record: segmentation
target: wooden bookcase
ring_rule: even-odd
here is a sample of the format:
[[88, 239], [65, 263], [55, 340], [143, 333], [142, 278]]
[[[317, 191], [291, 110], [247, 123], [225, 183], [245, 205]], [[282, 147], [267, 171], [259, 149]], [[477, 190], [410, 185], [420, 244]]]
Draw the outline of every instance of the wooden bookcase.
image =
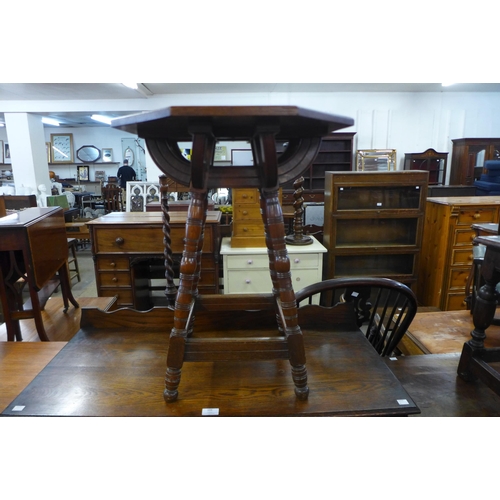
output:
[[[302, 197], [304, 198], [304, 202], [324, 202], [325, 172], [330, 171], [351, 171], [353, 163], [353, 141], [355, 132], [351, 133], [333, 133], [322, 138], [321, 144], [318, 152], [315, 158], [303, 174], [304, 180]], [[289, 205], [294, 203], [294, 192], [293, 183], [295, 179], [283, 185], [283, 205]]]
[[486, 160], [500, 159], [500, 138], [464, 138], [452, 140], [453, 145], [451, 163], [450, 178], [449, 185], [473, 185], [475, 178], [475, 167], [479, 168], [483, 167]]
[[388, 277], [402, 282], [413, 288], [417, 281], [418, 261], [421, 249], [428, 180], [428, 171], [416, 171], [345, 172], [326, 172], [325, 183], [325, 207], [323, 243], [328, 251], [324, 278], [364, 276]]

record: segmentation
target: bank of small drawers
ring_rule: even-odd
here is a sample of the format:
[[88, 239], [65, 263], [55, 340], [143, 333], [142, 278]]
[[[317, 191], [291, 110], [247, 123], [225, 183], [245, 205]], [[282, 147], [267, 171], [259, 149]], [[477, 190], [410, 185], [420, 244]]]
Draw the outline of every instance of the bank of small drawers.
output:
[[476, 223], [498, 222], [499, 216], [499, 201], [497, 197], [470, 197], [429, 198], [427, 204], [423, 254], [421, 259], [422, 265], [419, 275], [419, 300], [423, 305], [437, 307], [442, 310], [458, 310], [466, 308], [465, 295], [466, 284], [473, 264], [473, 250], [472, 245], [475, 233], [471, 226]]
[[[269, 266], [269, 261], [266, 249], [256, 248], [239, 249], [232, 247], [229, 238], [223, 238], [220, 252], [223, 256], [224, 272], [224, 294], [241, 293], [270, 293], [272, 289]], [[287, 246], [293, 289], [297, 291], [311, 284], [322, 280], [322, 272], [323, 254], [327, 250], [315, 239], [312, 246]]]
[[[258, 189], [232, 189], [233, 207], [232, 234], [231, 243], [232, 247], [238, 248], [255, 247], [266, 247], [264, 223], [263, 223], [260, 205], [260, 194]], [[281, 189], [279, 192], [280, 204], [282, 200]]]

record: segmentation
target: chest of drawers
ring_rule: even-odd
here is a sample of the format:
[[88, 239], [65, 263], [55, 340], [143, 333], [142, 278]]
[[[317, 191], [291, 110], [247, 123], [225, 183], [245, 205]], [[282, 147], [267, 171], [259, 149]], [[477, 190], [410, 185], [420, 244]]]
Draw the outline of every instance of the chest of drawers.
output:
[[[157, 212], [115, 212], [88, 222], [94, 260], [98, 296], [116, 296], [118, 307], [132, 307], [139, 310], [148, 309], [154, 305], [152, 295], [153, 288], [152, 279], [165, 277], [164, 260], [164, 240], [162, 214]], [[220, 212], [208, 211], [203, 246], [201, 271], [199, 283], [199, 292], [203, 294], [219, 293], [219, 280]], [[183, 253], [187, 212], [171, 212], [170, 217], [170, 236], [175, 270], [178, 266]]]
[[465, 296], [465, 287], [473, 261], [472, 242], [475, 236], [475, 231], [470, 226], [475, 223], [490, 223], [499, 221], [500, 198], [496, 197], [478, 196], [456, 197], [428, 198], [427, 201], [422, 250], [418, 278], [417, 296], [421, 305], [437, 307], [443, 311], [466, 309]]
[[[269, 260], [266, 248], [258, 247], [232, 248], [230, 238], [223, 238], [220, 252], [223, 257], [224, 294], [245, 293], [269, 293], [273, 290], [269, 270]], [[292, 284], [295, 292], [311, 284], [322, 280], [323, 254], [327, 250], [314, 238], [313, 244], [304, 246], [287, 245], [287, 249], [292, 277]]]

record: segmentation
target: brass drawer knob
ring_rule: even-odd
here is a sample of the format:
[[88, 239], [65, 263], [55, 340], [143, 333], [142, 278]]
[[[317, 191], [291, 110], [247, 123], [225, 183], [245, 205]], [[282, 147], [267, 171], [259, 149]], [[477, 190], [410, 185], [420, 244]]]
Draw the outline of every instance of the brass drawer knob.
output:
[[479, 213], [475, 213], [473, 217], [475, 219], [479, 219], [481, 215]]
[[116, 263], [115, 262], [111, 262], [110, 265], [110, 267], [116, 267]]
[[119, 280], [115, 277], [113, 277], [112, 280], [113, 282], [117, 282]]

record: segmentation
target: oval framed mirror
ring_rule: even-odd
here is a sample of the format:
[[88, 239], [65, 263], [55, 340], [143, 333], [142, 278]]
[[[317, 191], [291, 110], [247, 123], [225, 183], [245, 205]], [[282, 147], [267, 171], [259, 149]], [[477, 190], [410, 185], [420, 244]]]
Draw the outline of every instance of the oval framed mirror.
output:
[[76, 155], [79, 160], [83, 162], [96, 162], [100, 158], [101, 154], [100, 150], [96, 147], [92, 145], [85, 145], [77, 150]]
[[128, 164], [129, 166], [133, 166], [135, 158], [135, 156], [133, 150], [129, 147], [128, 146], [124, 152], [124, 159], [128, 160]]

